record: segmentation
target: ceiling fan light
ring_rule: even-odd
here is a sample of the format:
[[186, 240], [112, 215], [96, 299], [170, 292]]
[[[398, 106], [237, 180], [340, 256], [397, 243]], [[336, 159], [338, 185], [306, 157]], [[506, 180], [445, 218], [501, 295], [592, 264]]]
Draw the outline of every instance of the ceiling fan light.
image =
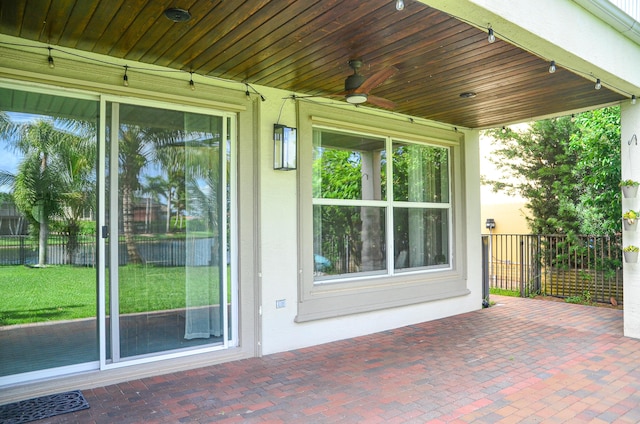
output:
[[355, 93], [351, 94], [347, 94], [346, 96], [346, 100], [348, 103], [355, 104], [361, 104], [367, 101], [368, 96], [364, 93]]

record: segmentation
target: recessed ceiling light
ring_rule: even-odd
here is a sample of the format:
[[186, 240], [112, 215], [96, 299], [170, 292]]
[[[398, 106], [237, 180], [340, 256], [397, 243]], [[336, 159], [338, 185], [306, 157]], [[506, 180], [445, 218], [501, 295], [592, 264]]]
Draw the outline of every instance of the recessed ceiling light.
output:
[[191, 15], [187, 10], [176, 8], [170, 8], [164, 11], [164, 15], [169, 19], [174, 22], [185, 22], [191, 19]]
[[472, 98], [476, 97], [476, 93], [474, 92], [464, 92], [460, 94], [461, 99], [462, 98]]

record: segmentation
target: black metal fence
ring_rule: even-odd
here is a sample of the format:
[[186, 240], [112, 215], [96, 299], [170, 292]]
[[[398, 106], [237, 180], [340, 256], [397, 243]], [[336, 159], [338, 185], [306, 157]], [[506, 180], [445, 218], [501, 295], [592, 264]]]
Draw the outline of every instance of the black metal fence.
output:
[[[157, 266], [207, 266], [213, 263], [219, 263], [221, 255], [217, 248], [218, 244], [214, 238], [210, 237], [195, 238], [187, 240], [142, 236], [135, 236], [135, 247], [143, 262]], [[47, 244], [47, 265], [71, 265], [93, 267], [96, 263], [96, 239], [87, 238], [78, 242], [73, 252], [69, 253], [66, 235], [50, 235]], [[28, 236], [0, 236], [0, 265], [33, 265], [38, 263], [38, 240]], [[119, 251], [118, 265], [126, 265], [129, 261], [125, 243], [121, 240]]]
[[[95, 260], [96, 256], [95, 247], [95, 241], [91, 240], [80, 241], [72, 254], [69, 254], [67, 247], [67, 237], [63, 235], [56, 235], [54, 234], [49, 236], [47, 246], [47, 264], [52, 265], [73, 264], [81, 266], [95, 266]], [[38, 263], [38, 239], [25, 235], [4, 235], [0, 237], [0, 265], [33, 265]]]
[[523, 297], [540, 294], [564, 298], [580, 296], [586, 300], [597, 302], [610, 303], [612, 298], [621, 305], [623, 301], [623, 290], [621, 248], [621, 236], [589, 236], [543, 235], [497, 235], [485, 236], [489, 254], [485, 258], [485, 267], [490, 287], [519, 293]]

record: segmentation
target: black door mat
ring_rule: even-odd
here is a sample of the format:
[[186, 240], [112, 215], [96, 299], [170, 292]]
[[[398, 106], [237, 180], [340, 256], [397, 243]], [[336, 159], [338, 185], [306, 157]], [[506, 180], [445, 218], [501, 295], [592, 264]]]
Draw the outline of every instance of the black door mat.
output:
[[89, 408], [89, 404], [80, 391], [72, 391], [68, 392], [34, 398], [0, 406], [0, 423], [5, 424], [17, 424], [26, 423], [63, 414], [77, 411]]

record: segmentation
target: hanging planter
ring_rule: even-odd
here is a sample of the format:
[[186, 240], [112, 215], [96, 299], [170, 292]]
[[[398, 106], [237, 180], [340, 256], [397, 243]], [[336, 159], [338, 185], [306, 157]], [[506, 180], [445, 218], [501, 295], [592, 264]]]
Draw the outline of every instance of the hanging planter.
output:
[[629, 210], [623, 214], [623, 222], [624, 230], [627, 231], [635, 231], [637, 226], [639, 212], [637, 212], [633, 210]]
[[631, 245], [629, 246], [628, 246], [623, 249], [623, 253], [624, 259], [626, 263], [636, 263], [638, 259], [638, 255], [640, 251], [640, 250], [637, 246]]
[[624, 198], [635, 198], [637, 194], [638, 188], [639, 183], [635, 181], [631, 180], [624, 180], [620, 182], [620, 186], [622, 190]]

